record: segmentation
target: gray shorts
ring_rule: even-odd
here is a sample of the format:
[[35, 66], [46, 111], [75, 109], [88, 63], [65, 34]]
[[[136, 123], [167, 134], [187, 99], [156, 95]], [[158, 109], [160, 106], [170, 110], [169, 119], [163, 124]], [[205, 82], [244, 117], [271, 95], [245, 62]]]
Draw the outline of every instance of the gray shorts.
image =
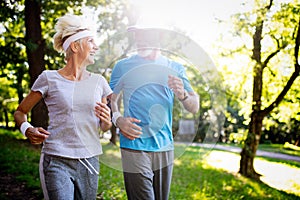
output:
[[124, 180], [127, 196], [129, 200], [167, 200], [169, 195], [173, 167], [174, 153], [173, 151], [159, 152], [152, 152], [138, 151], [127, 149], [121, 149], [122, 161]]
[[49, 199], [54, 200], [58, 199], [71, 200], [77, 199], [92, 200], [96, 199], [97, 191], [98, 187], [99, 161], [98, 155], [94, 157], [83, 159], [71, 159], [48, 155], [42, 153], [40, 161], [40, 178], [45, 200]]

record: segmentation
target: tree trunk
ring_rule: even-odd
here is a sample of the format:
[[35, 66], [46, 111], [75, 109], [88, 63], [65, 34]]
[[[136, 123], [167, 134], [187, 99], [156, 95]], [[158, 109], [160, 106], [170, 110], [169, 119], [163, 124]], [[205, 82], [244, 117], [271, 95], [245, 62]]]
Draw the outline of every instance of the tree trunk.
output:
[[262, 130], [262, 126], [263, 116], [261, 116], [259, 112], [253, 112], [251, 116], [251, 120], [249, 126], [249, 132], [243, 148], [241, 152], [240, 168], [239, 173], [243, 175], [244, 176], [256, 179], [259, 179], [260, 175], [255, 171], [254, 166], [254, 159], [256, 155], [256, 151], [257, 151], [261, 135]]
[[[240, 168], [239, 173], [247, 177], [255, 178], [255, 179], [259, 178], [258, 172], [257, 174], [254, 169], [253, 163], [259, 143], [261, 135], [262, 129], [262, 122], [264, 117], [261, 112], [261, 100], [263, 84], [263, 67], [260, 63], [255, 66], [253, 71], [254, 75], [253, 82], [253, 92], [252, 109], [251, 120], [248, 129], [248, 135], [241, 153]], [[261, 56], [257, 54], [258, 58]]]
[[265, 18], [267, 11], [271, 8], [272, 0], [270, 0], [270, 4], [265, 8], [267, 9], [262, 9], [260, 14], [257, 19], [257, 23], [255, 27], [255, 32], [253, 36], [253, 51], [252, 58], [256, 63], [253, 69], [253, 88], [252, 107], [251, 120], [248, 129], [248, 135], [241, 153], [240, 168], [239, 173], [244, 176], [252, 178], [257, 179], [259, 178], [259, 174], [254, 169], [253, 163], [256, 153], [261, 135], [262, 129], [262, 122], [264, 117], [261, 114], [261, 101], [263, 85], [263, 71], [267, 63], [263, 63], [261, 59], [261, 44], [263, 28]]
[[[30, 84], [30, 88], [34, 82], [44, 69], [45, 70], [44, 56], [45, 42], [42, 38], [41, 23], [40, 15], [41, 13], [41, 2], [38, 0], [25, 0], [25, 19], [26, 35], [25, 40], [26, 38], [26, 49], [29, 66]], [[48, 122], [48, 112], [45, 104], [43, 100], [42, 100], [32, 109], [31, 114], [31, 123], [35, 126], [47, 128]]]
[[8, 111], [6, 107], [4, 107], [3, 112], [4, 110], [5, 122], [5, 126], [8, 130], [9, 126], [9, 122]]

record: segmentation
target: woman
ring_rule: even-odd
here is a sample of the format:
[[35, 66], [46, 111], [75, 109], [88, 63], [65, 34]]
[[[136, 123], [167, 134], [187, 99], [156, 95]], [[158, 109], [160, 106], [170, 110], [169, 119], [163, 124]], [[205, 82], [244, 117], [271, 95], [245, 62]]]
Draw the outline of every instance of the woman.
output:
[[[39, 144], [43, 142], [40, 164], [40, 177], [45, 199], [96, 199], [98, 184], [99, 162], [98, 156], [102, 154], [102, 150], [99, 138], [99, 127], [104, 131], [108, 130], [111, 126], [110, 108], [107, 105], [107, 97], [112, 92], [106, 80], [100, 75], [94, 74], [87, 71], [86, 67], [94, 62], [95, 53], [98, 49], [94, 41], [94, 33], [88, 25], [88, 21], [82, 16], [72, 15], [68, 14], [59, 18], [55, 26], [56, 32], [54, 36], [54, 48], [59, 52], [65, 51], [65, 57], [66, 65], [62, 68], [58, 70], [45, 70], [34, 83], [28, 96], [21, 102], [14, 115], [17, 125], [20, 126], [21, 132], [30, 140], [32, 144]], [[34, 127], [27, 122], [27, 114], [43, 97], [49, 112], [49, 126], [47, 131], [40, 127]]]

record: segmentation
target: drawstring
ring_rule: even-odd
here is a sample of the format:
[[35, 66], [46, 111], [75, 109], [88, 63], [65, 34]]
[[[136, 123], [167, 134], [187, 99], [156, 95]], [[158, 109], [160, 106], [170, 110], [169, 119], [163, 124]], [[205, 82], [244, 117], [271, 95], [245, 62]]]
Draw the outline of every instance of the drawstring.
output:
[[[84, 159], [87, 163], [89, 166], [88, 166], [80, 159], [78, 159], [85, 168], [92, 174], [93, 174], [92, 169], [98, 176], [99, 173], [91, 164], [85, 157]], [[90, 165], [90, 169], [89, 167]]]

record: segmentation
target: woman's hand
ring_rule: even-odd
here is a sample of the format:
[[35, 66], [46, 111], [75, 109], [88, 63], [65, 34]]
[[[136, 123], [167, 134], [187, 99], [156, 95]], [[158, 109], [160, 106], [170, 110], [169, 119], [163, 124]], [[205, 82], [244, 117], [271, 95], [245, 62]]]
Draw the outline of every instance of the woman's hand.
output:
[[25, 133], [25, 136], [30, 140], [31, 144], [41, 144], [44, 140], [48, 138], [50, 134], [51, 133], [47, 131], [41, 127], [31, 127], [27, 128], [27, 129]]
[[95, 114], [100, 120], [100, 125], [102, 130], [105, 131], [106, 131], [111, 128], [112, 125], [111, 120], [111, 114], [110, 116], [111, 111], [110, 109], [105, 103], [97, 102], [95, 108]]

